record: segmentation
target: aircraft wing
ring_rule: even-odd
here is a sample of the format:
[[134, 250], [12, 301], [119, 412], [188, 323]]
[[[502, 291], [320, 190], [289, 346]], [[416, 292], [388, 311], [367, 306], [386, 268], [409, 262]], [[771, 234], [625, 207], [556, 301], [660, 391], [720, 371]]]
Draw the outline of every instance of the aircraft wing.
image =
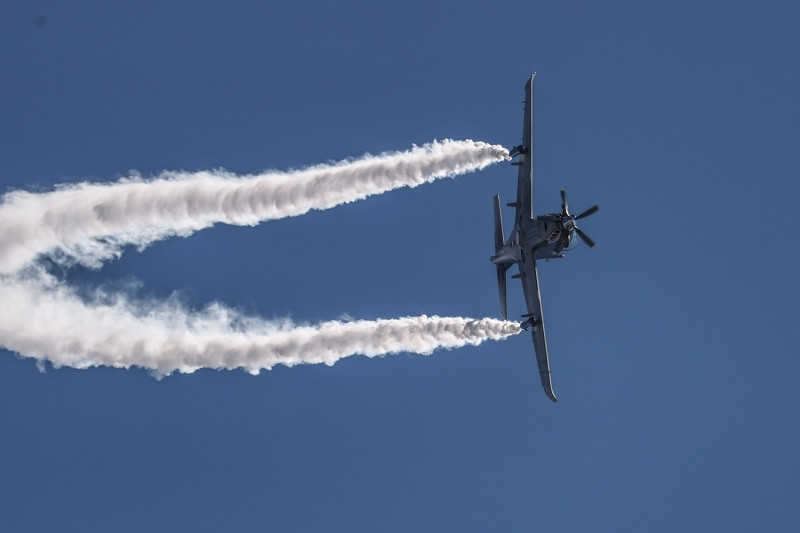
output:
[[522, 142], [519, 159], [515, 164], [519, 167], [517, 192], [516, 208], [515, 220], [518, 226], [522, 222], [533, 218], [533, 201], [532, 194], [533, 172], [533, 84], [536, 73], [534, 73], [525, 85], [525, 101], [523, 133]]
[[550, 366], [546, 340], [538, 278], [538, 273], [535, 260], [531, 257], [524, 261], [519, 262], [519, 272], [522, 283], [527, 309], [527, 325], [530, 327], [542, 385], [547, 396], [554, 402], [558, 401], [554, 393], [551, 380]]

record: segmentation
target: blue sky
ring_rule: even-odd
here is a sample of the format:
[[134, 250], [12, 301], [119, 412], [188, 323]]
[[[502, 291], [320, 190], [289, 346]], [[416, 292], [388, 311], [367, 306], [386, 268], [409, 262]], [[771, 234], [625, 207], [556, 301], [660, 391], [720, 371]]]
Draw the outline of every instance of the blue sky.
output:
[[[34, 361], [0, 353], [0, 526], [7, 531], [168, 531], [183, 530], [358, 531], [791, 530], [798, 521], [797, 283], [798, 245], [790, 232], [799, 194], [800, 88], [800, 8], [793, 2], [739, 3], [535, 2], [376, 5], [369, 3], [77, 3], [5, 2], [0, 11], [0, 179], [3, 189], [46, 190], [61, 182], [114, 180], [134, 169], [148, 176], [164, 169], [196, 170], [220, 167], [237, 172], [293, 168], [447, 138], [470, 138], [512, 146], [520, 141], [523, 82], [535, 70], [535, 209], [556, 212], [562, 186], [576, 212], [598, 202], [602, 210], [581, 226], [599, 244], [539, 268], [557, 406], [543, 396], [529, 336], [434, 354], [345, 359], [334, 366], [278, 367], [255, 378], [243, 372], [202, 371], [155, 380], [145, 370], [38, 370]], [[64, 276], [81, 288], [138, 280], [140, 296], [165, 298], [177, 291], [193, 307], [219, 301], [254, 315], [313, 321], [429, 314], [500, 317], [492, 264], [492, 195], [514, 196], [516, 169], [502, 163], [477, 173], [253, 228], [223, 226], [128, 253], [97, 271], [74, 269]], [[510, 284], [510, 314], [523, 313], [522, 293]]]

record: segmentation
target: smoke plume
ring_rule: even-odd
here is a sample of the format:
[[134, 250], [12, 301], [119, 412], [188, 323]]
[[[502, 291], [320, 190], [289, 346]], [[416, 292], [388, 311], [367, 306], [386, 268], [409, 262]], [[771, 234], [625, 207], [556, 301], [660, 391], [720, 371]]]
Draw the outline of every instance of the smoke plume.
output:
[[194, 172], [165, 172], [153, 179], [129, 177], [110, 184], [82, 183], [59, 187], [56, 191], [40, 194], [18, 191], [6, 194], [0, 205], [0, 273], [15, 272], [45, 254], [66, 265], [77, 263], [97, 268], [106, 260], [118, 256], [125, 245], [133, 245], [141, 249], [155, 241], [172, 236], [185, 236], [218, 223], [238, 225], [255, 225], [263, 221], [301, 215], [313, 209], [322, 210], [401, 187], [413, 187], [442, 178], [479, 170], [495, 162], [508, 158], [508, 152], [502, 147], [481, 142], [445, 140], [426, 144], [404, 152], [387, 153], [331, 164], [313, 166], [302, 170], [239, 176], [222, 170]]
[[519, 324], [497, 320], [454, 317], [423, 316], [376, 320], [330, 321], [312, 325], [294, 323], [288, 320], [271, 321], [245, 316], [218, 303], [193, 313], [178, 301], [156, 302], [137, 301], [119, 293], [108, 293], [98, 290], [87, 299], [79, 297], [74, 290], [42, 272], [28, 273], [0, 283], [0, 338], [7, 349], [41, 361], [48, 360], [55, 366], [86, 368], [100, 365], [120, 368], [143, 367], [160, 377], [176, 371], [189, 373], [201, 368], [224, 369], [240, 368], [254, 374], [279, 364], [290, 366], [305, 363], [324, 363], [330, 365], [344, 357], [352, 355], [377, 356], [401, 352], [428, 354], [437, 349], [476, 345], [488, 339], [501, 339], [519, 332]]
[[84, 183], [62, 186], [53, 191], [39, 194], [19, 191], [4, 195], [0, 210], [0, 345], [39, 362], [49, 361], [55, 366], [85, 368], [100, 365], [121, 368], [142, 367], [161, 377], [176, 371], [189, 373], [201, 368], [228, 369], [241, 368], [254, 374], [278, 364], [333, 363], [343, 357], [358, 354], [371, 357], [400, 352], [428, 354], [437, 349], [448, 349], [518, 334], [518, 324], [491, 319], [427, 316], [372, 320], [335, 320], [312, 325], [247, 316], [217, 303], [199, 311], [190, 310], [178, 300], [156, 301], [137, 299], [128, 293], [99, 290], [84, 296], [45, 270], [37, 261], [45, 256], [66, 266], [78, 264], [99, 268], [103, 261], [119, 255], [126, 244], [143, 248], [154, 241], [172, 236], [185, 236], [218, 223], [252, 226], [263, 221], [301, 215], [313, 209], [326, 209], [401, 187], [412, 187], [441, 178], [478, 170], [509, 157], [505, 148], [480, 142], [444, 140], [401, 152], [388, 153], [293, 171], [240, 176], [220, 170], [203, 172], [165, 172], [154, 178], [129, 177], [110, 184]]

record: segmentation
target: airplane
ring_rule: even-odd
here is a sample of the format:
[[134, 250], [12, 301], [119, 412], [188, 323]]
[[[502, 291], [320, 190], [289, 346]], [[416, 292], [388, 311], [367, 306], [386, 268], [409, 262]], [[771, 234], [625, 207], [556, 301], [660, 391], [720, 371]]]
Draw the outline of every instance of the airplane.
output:
[[577, 227], [576, 222], [597, 212], [599, 208], [596, 204], [576, 216], [569, 212], [566, 193], [561, 189], [561, 212], [535, 216], [533, 210], [533, 83], [537, 73], [533, 73], [525, 86], [524, 119], [522, 144], [515, 147], [509, 152], [512, 158], [519, 157], [511, 164], [518, 167], [517, 200], [506, 205], [515, 208], [514, 224], [508, 239], [504, 240], [500, 195], [494, 196], [494, 226], [495, 254], [490, 259], [496, 267], [502, 318], [508, 320], [506, 289], [506, 271], [514, 264], [518, 264], [519, 272], [511, 277], [521, 279], [527, 311], [520, 326], [531, 331], [542, 385], [546, 395], [555, 403], [559, 402], [553, 390], [543, 316], [536, 260], [542, 259], [546, 260], [564, 257], [564, 252], [574, 249], [579, 239], [593, 249], [596, 243]]

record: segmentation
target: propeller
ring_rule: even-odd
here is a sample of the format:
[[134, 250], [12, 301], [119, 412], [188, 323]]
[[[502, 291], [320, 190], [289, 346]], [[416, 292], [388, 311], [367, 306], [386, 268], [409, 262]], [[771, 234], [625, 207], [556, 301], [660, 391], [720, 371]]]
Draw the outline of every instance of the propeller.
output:
[[[574, 229], [581, 240], [591, 248], [596, 246], [595, 242], [581, 230], [576, 226], [575, 221], [585, 218], [595, 213], [599, 210], [599, 206], [595, 205], [589, 208], [577, 216], [573, 216], [569, 214], [566, 192], [562, 188], [560, 192], [562, 201], [562, 213], [561, 224], [563, 229], [562, 234], [562, 239], [566, 239], [570, 229]], [[558, 245], [558, 252], [568, 243], [564, 242]]]
[[587, 217], [593, 214], [598, 211], [599, 207], [598, 205], [594, 205], [576, 217], [575, 220], [579, 220], [583, 218]]
[[579, 236], [590, 248], [594, 248], [595, 247], [595, 243], [592, 239], [576, 226], [575, 229], [576, 232]]

